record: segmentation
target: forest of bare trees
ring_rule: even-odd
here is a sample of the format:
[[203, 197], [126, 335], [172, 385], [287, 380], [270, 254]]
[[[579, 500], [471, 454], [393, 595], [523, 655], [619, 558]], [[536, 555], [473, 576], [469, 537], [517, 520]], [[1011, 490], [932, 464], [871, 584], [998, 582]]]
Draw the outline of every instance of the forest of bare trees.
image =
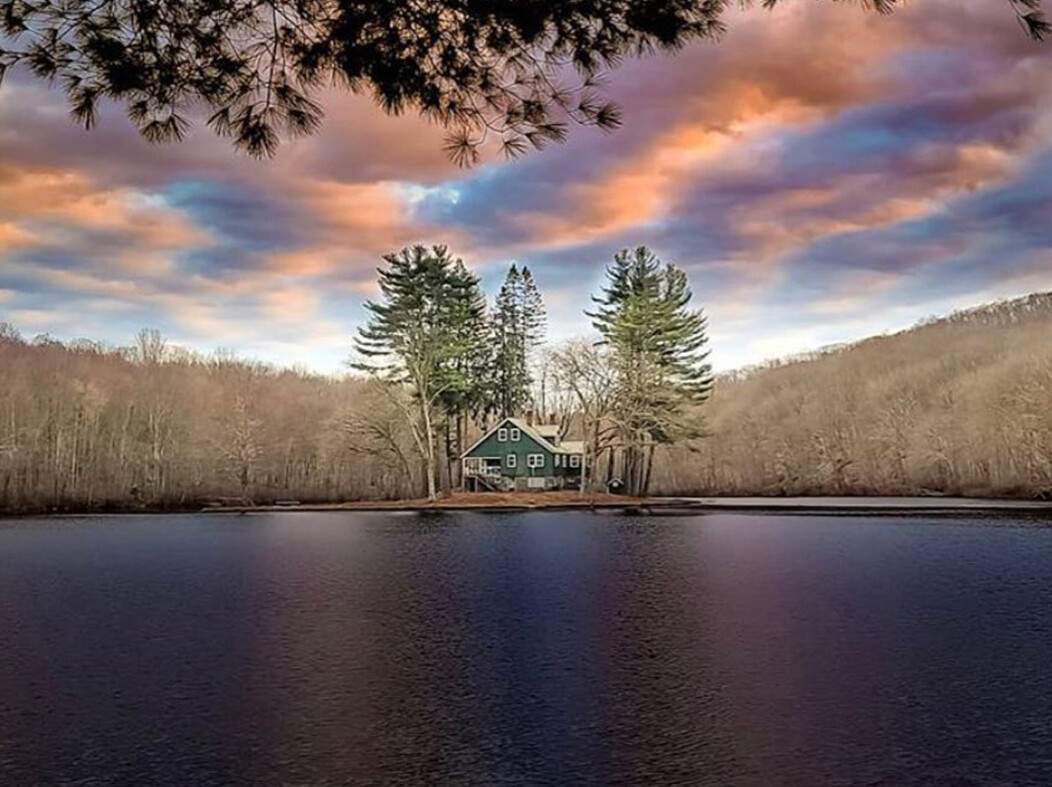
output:
[[[425, 476], [400, 404], [387, 388], [352, 375], [329, 377], [273, 368], [220, 353], [203, 357], [166, 343], [158, 333], [144, 330], [128, 348], [107, 348], [84, 340], [63, 344], [48, 337], [22, 338], [12, 326], [0, 325], [0, 511], [189, 507], [224, 498], [262, 502], [416, 497], [425, 489]], [[689, 447], [659, 448], [651, 484], [656, 494], [908, 494], [928, 492], [1036, 496], [1052, 491], [1052, 293], [963, 312], [896, 334], [720, 377], [704, 410], [709, 434]], [[573, 408], [574, 396], [550, 389], [549, 400]], [[441, 481], [449, 487], [449, 462]]]
[[725, 376], [718, 381], [707, 411], [710, 436], [697, 444], [697, 453], [679, 450], [661, 464], [657, 491], [726, 494], [914, 494], [930, 492], [973, 495], [1048, 496], [1052, 493], [1052, 294], [1037, 294], [935, 319], [897, 335], [875, 337], [856, 344]]
[[76, 509], [131, 506], [170, 507], [189, 506], [224, 497], [262, 501], [351, 499], [410, 495], [416, 474], [397, 454], [406, 438], [397, 428], [389, 435], [363, 430], [355, 414], [392, 406], [390, 397], [371, 397], [370, 384], [351, 378], [338, 379], [274, 369], [221, 354], [204, 358], [167, 345], [157, 333], [144, 331], [134, 346], [114, 350], [83, 341], [64, 345], [45, 337], [26, 342], [8, 325], [0, 334], [0, 510]]

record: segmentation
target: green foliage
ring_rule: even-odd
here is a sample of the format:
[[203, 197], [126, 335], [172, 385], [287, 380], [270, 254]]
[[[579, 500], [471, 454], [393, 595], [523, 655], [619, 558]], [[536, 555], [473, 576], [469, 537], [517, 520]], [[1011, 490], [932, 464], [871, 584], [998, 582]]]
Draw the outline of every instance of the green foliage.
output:
[[600, 296], [593, 298], [599, 308], [589, 316], [612, 353], [616, 380], [613, 412], [623, 449], [626, 480], [630, 494], [646, 494], [653, 446], [695, 438], [703, 434], [695, 406], [707, 400], [714, 382], [708, 359], [707, 321], [701, 310], [689, 308], [692, 295], [684, 272], [672, 265], [663, 265], [646, 246], [619, 252], [607, 272], [607, 283]]
[[690, 402], [701, 403], [707, 398], [712, 386], [711, 368], [707, 361], [707, 321], [702, 311], [689, 309], [692, 295], [684, 272], [672, 265], [664, 265], [644, 246], [631, 251], [624, 250], [615, 255], [614, 264], [607, 272], [608, 283], [599, 297], [593, 299], [598, 305], [597, 310], [590, 315], [603, 340], [613, 348], [620, 362], [651, 371], [675, 394]]
[[519, 415], [529, 403], [531, 382], [530, 367], [531, 354], [544, 340], [546, 319], [543, 302], [529, 268], [511, 264], [496, 301], [492, 321], [495, 352], [493, 362], [493, 405], [502, 417]]
[[354, 368], [378, 374], [388, 381], [413, 386], [416, 394], [430, 401], [441, 395], [462, 395], [470, 388], [471, 380], [461, 360], [478, 348], [484, 315], [484, 302], [477, 277], [467, 271], [461, 260], [450, 256], [445, 246], [415, 246], [383, 257], [388, 267], [379, 270], [379, 284], [384, 300], [364, 304], [371, 316], [367, 324], [360, 329], [356, 348], [365, 361], [354, 364]]
[[486, 411], [491, 397], [489, 379], [492, 362], [492, 328], [488, 319], [486, 299], [475, 276], [467, 272], [459, 259], [454, 269], [454, 277], [457, 283], [454, 292], [455, 300], [449, 316], [455, 333], [453, 348], [457, 354], [449, 362], [453, 384], [444, 390], [440, 398], [444, 411], [455, 420], [467, 415], [477, 416]]
[[[100, 99], [117, 99], [146, 138], [156, 141], [180, 139], [188, 127], [187, 112], [194, 103], [208, 107], [210, 127], [255, 155], [273, 155], [281, 134], [307, 133], [316, 129], [323, 112], [311, 96], [331, 84], [372, 96], [387, 113], [416, 112], [450, 129], [449, 153], [462, 164], [476, 160], [478, 147], [493, 133], [509, 156], [565, 138], [569, 121], [610, 128], [619, 124], [618, 108], [596, 96], [596, 76], [629, 52], [680, 46], [690, 38], [715, 33], [717, 3], [616, 1], [612, 2], [413, 0], [371, 0], [365, 3], [318, 0], [104, 0], [84, 4], [63, 0], [7, 0], [0, 11], [0, 30], [7, 46], [0, 54], [0, 68], [22, 63], [35, 75], [64, 85], [74, 117], [90, 128]], [[566, 71], [578, 74], [568, 85], [559, 80]]]
[[[679, 48], [693, 40], [718, 38], [730, 0], [370, 0], [364, 3], [321, 0], [4, 0], [0, 6], [0, 77], [12, 65], [22, 65], [38, 77], [59, 83], [66, 91], [73, 116], [90, 129], [101, 99], [116, 100], [147, 140], [180, 140], [188, 129], [190, 108], [205, 106], [210, 127], [255, 156], [272, 156], [282, 135], [310, 133], [320, 124], [322, 109], [312, 96], [333, 84], [371, 97], [389, 114], [414, 111], [450, 130], [447, 151], [462, 165], [476, 162], [482, 145], [493, 137], [509, 157], [565, 139], [571, 122], [611, 129], [620, 124], [619, 108], [601, 97], [598, 87], [602, 70], [617, 66], [626, 56]], [[1039, 40], [1050, 31], [1038, 0], [1008, 0], [1026, 33]], [[895, 0], [864, 0], [864, 5], [886, 13], [896, 5]], [[764, 8], [780, 0], [762, 0]]]
[[446, 415], [463, 414], [477, 395], [478, 374], [473, 360], [485, 340], [485, 304], [477, 277], [467, 271], [461, 260], [452, 258], [444, 246], [415, 246], [384, 257], [387, 267], [379, 270], [379, 282], [383, 301], [365, 303], [371, 317], [361, 329], [355, 346], [364, 360], [352, 365], [357, 369], [370, 372], [388, 383], [409, 386], [418, 405], [410, 423], [418, 447], [427, 465], [428, 496], [433, 499], [436, 495], [437, 453], [435, 448], [437, 407]]

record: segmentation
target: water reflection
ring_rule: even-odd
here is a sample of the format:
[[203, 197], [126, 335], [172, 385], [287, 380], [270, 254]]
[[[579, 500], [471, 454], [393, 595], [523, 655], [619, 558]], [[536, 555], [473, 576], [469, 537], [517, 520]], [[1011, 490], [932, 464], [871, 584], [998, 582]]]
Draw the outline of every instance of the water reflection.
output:
[[468, 513], [425, 518], [392, 514], [290, 514], [246, 517], [159, 517], [11, 522], [0, 527], [0, 628], [7, 636], [0, 685], [0, 782], [18, 784], [97, 779], [104, 783], [667, 784], [929, 784], [957, 780], [1025, 782], [1047, 772], [1052, 684], [1046, 665], [1052, 614], [1052, 532], [1039, 528], [983, 527], [972, 521], [933, 526], [921, 520], [735, 515], [645, 518], [545, 513], [496, 516]]

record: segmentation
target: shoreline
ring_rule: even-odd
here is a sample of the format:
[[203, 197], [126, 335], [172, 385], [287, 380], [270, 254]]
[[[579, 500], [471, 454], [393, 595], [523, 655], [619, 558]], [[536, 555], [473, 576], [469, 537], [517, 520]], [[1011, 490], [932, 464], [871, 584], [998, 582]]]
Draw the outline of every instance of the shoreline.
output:
[[570, 493], [513, 493], [498, 495], [490, 493], [460, 493], [432, 502], [425, 500], [365, 501], [314, 503], [188, 505], [179, 507], [125, 508], [12, 512], [0, 512], [0, 519], [43, 517], [112, 516], [140, 514], [236, 514], [294, 512], [336, 512], [343, 511], [413, 513], [472, 511], [485, 513], [574, 510], [613, 511], [641, 514], [685, 514], [711, 512], [774, 512], [824, 514], [851, 513], [882, 514], [907, 513], [948, 514], [973, 513], [1032, 513], [1052, 515], [1052, 501], [1024, 499], [927, 496], [869, 496], [759, 497], [673, 496], [642, 499], [600, 494], [584, 497]]
[[240, 513], [294, 511], [355, 511], [378, 512], [386, 511], [418, 513], [440, 511], [477, 511], [484, 512], [554, 510], [623, 510], [646, 514], [655, 511], [670, 513], [686, 513], [712, 511], [775, 511], [817, 513], [887, 513], [1032, 512], [1052, 514], [1052, 502], [992, 498], [924, 497], [660, 497], [642, 499], [605, 497], [601, 500], [545, 500], [495, 502], [454, 500], [429, 503], [425, 501], [374, 501], [353, 503], [211, 507], [202, 509], [202, 513]]

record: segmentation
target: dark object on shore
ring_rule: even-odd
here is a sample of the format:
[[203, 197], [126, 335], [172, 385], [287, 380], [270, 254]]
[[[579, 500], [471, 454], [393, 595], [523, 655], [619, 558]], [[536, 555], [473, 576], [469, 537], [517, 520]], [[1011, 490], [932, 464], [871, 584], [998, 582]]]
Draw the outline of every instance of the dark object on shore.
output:
[[301, 505], [301, 501], [297, 500], [276, 500], [274, 503], [275, 506], [280, 507], [297, 507]]
[[242, 496], [220, 496], [205, 501], [204, 508], [252, 507], [256, 504], [250, 498]]
[[614, 478], [607, 482], [607, 489], [612, 494], [623, 494], [624, 490], [624, 482], [619, 478]]

